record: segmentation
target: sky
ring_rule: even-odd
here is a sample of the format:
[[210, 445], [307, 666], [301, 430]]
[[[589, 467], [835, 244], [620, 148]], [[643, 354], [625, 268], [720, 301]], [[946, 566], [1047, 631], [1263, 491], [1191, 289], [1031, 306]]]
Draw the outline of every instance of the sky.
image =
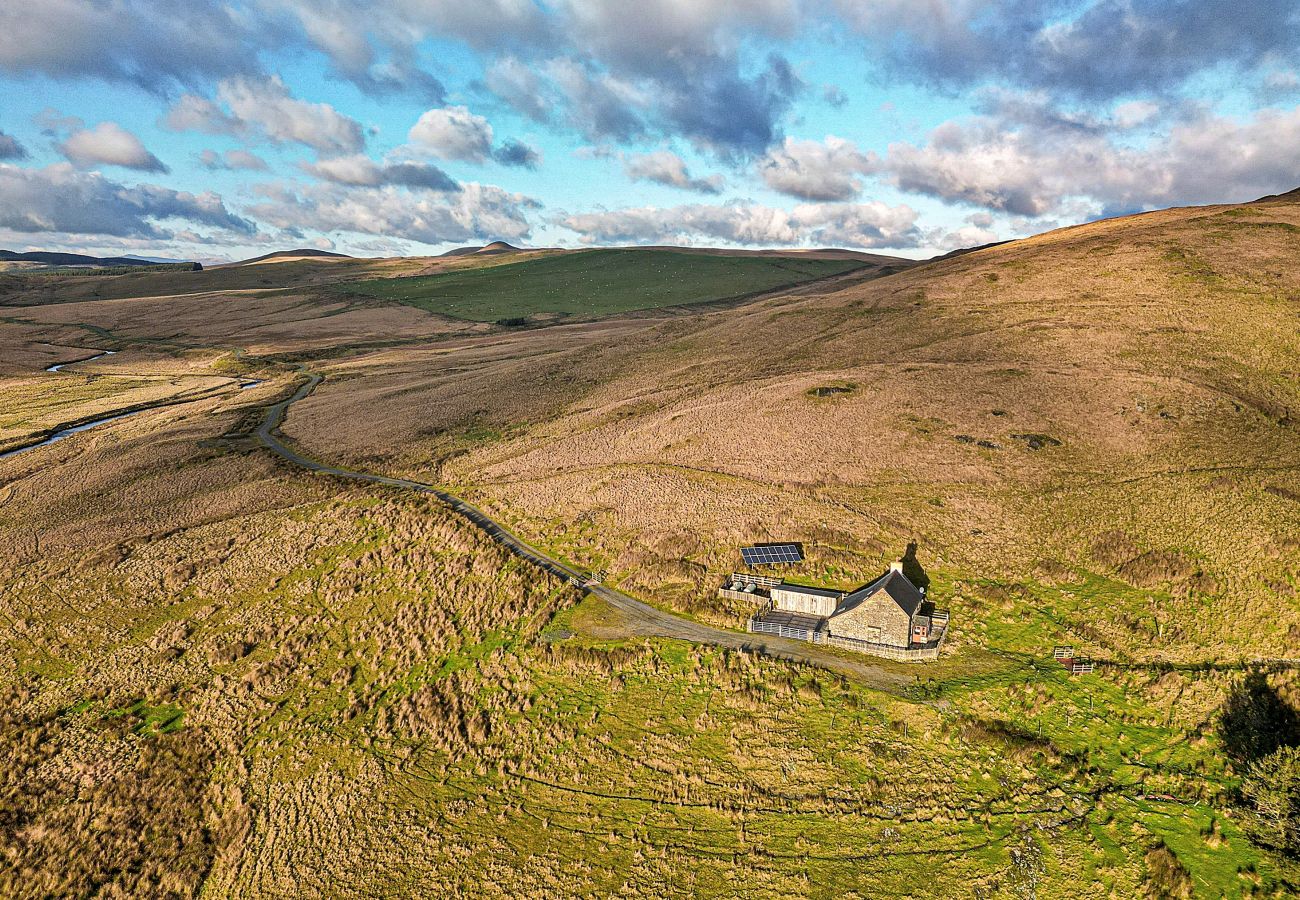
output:
[[0, 247], [227, 261], [299, 246], [366, 256], [418, 255], [500, 239], [527, 246], [666, 244], [735, 247], [846, 247], [918, 258], [1097, 218], [1177, 205], [1243, 201], [1300, 187], [1300, 3], [1287, 0], [429, 0], [49, 0], [0, 3]]

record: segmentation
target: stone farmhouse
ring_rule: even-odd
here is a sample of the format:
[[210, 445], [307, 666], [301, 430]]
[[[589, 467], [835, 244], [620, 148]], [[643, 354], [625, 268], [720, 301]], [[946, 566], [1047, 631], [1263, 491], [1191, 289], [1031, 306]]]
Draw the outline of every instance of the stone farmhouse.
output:
[[901, 563], [894, 563], [882, 576], [855, 590], [847, 592], [793, 584], [769, 577], [739, 573], [733, 574], [718, 592], [726, 599], [761, 602], [747, 624], [749, 631], [844, 647], [868, 654], [908, 661], [936, 660], [948, 626], [948, 612], [937, 608], [903, 572]]

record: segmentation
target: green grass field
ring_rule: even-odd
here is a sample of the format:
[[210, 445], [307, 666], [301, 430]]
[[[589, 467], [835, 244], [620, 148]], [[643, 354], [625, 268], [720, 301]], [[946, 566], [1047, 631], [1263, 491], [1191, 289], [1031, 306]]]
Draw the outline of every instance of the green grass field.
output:
[[347, 284], [345, 290], [412, 305], [428, 311], [463, 319], [491, 322], [548, 313], [583, 318], [637, 310], [733, 298], [850, 271], [861, 266], [858, 261], [783, 257], [723, 256], [668, 251], [619, 249], [583, 251], [531, 259], [522, 262], [435, 275], [375, 280]]

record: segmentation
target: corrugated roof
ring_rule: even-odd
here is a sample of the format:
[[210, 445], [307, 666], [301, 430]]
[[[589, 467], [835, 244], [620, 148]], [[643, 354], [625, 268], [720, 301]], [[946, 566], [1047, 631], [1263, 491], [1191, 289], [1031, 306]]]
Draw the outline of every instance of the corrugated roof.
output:
[[772, 586], [772, 590], [781, 590], [809, 595], [825, 597], [839, 597], [843, 596], [844, 592], [835, 590], [820, 588], [788, 583], [782, 583]]
[[864, 601], [882, 590], [910, 617], [916, 613], [925, 599], [919, 590], [902, 572], [891, 570], [872, 582], [847, 595], [833, 614], [838, 615], [854, 608]]

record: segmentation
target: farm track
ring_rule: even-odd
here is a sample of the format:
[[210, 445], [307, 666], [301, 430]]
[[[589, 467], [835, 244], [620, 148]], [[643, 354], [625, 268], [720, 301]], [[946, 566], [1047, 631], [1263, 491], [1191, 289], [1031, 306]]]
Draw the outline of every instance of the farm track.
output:
[[847, 659], [801, 642], [775, 637], [753, 635], [709, 626], [649, 605], [613, 588], [591, 581], [587, 575], [528, 544], [478, 508], [450, 492], [422, 482], [347, 469], [308, 458], [288, 445], [278, 432], [291, 405], [309, 396], [324, 379], [318, 374], [308, 373], [308, 380], [289, 397], [271, 405], [254, 433], [259, 443], [283, 459], [312, 472], [355, 481], [377, 484], [432, 495], [476, 526], [513, 555], [607, 603], [624, 617], [627, 630], [632, 635], [665, 637], [764, 654], [779, 659], [815, 665], [860, 680], [871, 687], [898, 694], [913, 682], [913, 678], [870, 663]]

